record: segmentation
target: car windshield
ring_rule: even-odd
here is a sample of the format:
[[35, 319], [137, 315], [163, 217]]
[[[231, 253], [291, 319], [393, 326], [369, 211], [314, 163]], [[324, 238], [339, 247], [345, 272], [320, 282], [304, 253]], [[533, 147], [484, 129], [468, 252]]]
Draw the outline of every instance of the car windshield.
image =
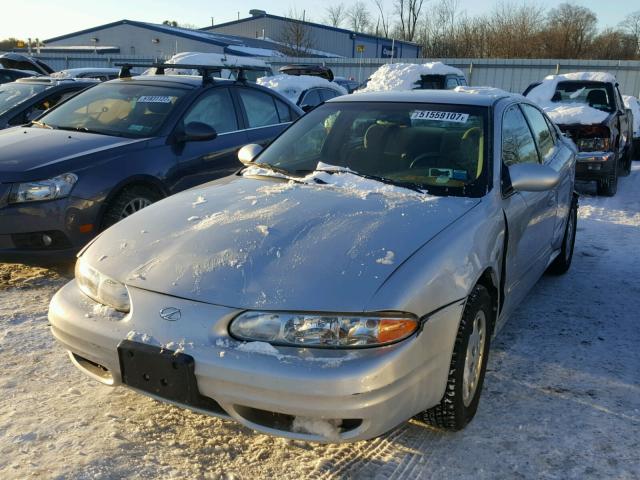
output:
[[179, 101], [190, 90], [177, 87], [172, 87], [119, 82], [100, 84], [79, 94], [39, 119], [49, 127], [62, 129], [83, 131], [100, 134], [135, 138], [154, 136], [160, 129]]
[[553, 102], [571, 103], [588, 105], [594, 108], [608, 112], [615, 112], [615, 103], [612, 85], [608, 83], [598, 82], [570, 81], [558, 82], [556, 90], [551, 100]]
[[333, 102], [321, 106], [304, 116], [281, 135], [255, 160], [259, 164], [265, 164], [294, 176], [301, 176], [317, 169], [319, 163], [348, 168], [357, 173], [409, 188], [419, 188], [435, 195], [483, 196], [487, 189], [487, 109], [482, 107], [417, 103], [389, 103]]
[[20, 103], [25, 101], [43, 91], [50, 86], [46, 84], [8, 83], [0, 85], [0, 115]]

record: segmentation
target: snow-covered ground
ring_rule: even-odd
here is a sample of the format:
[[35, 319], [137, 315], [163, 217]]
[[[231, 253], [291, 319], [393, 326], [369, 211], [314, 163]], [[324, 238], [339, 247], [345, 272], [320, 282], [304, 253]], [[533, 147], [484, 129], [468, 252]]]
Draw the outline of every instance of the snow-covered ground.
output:
[[0, 479], [50, 478], [64, 479], [167, 478], [193, 479], [314, 478], [402, 479], [601, 478], [638, 479], [640, 475], [640, 205], [640, 166], [637, 161], [630, 176], [621, 179], [616, 197], [594, 197], [594, 186], [581, 186], [580, 214], [574, 264], [566, 276], [544, 276], [492, 345], [484, 392], [476, 418], [462, 433], [442, 433], [412, 421], [373, 441], [336, 445], [320, 445], [269, 437], [249, 430], [233, 422], [202, 416], [152, 400], [122, 388], [112, 389], [85, 378], [71, 363], [49, 334], [46, 315], [49, 298], [65, 281], [49, 271], [0, 264], [0, 475]]

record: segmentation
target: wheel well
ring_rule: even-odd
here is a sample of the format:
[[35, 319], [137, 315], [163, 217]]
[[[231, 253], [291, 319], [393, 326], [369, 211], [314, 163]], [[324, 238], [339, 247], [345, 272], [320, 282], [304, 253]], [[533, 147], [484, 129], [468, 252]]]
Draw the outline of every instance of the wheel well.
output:
[[100, 227], [101, 232], [103, 229], [104, 216], [111, 202], [127, 189], [140, 186], [151, 189], [155, 192], [162, 198], [168, 196], [166, 189], [162, 185], [155, 181], [143, 178], [138, 178], [119, 185], [111, 191], [105, 199], [102, 205], [99, 217]]
[[493, 331], [498, 315], [499, 293], [497, 285], [498, 281], [497, 277], [494, 272], [492, 268], [487, 268], [482, 274], [475, 285], [481, 285], [486, 288], [490, 295], [492, 304], [493, 316], [491, 322], [491, 331]]

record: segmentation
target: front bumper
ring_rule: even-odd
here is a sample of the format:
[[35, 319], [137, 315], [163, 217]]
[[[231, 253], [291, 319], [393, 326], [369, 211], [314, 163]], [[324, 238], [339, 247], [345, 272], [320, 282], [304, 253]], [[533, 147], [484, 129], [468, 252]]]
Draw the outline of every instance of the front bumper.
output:
[[607, 178], [613, 173], [615, 168], [616, 156], [614, 152], [578, 152], [576, 160], [576, 179], [588, 181], [593, 180], [598, 180]]
[[[73, 260], [76, 253], [96, 234], [100, 208], [96, 202], [72, 197], [57, 200], [16, 204], [0, 203], [0, 262], [13, 262], [43, 264]], [[53, 241], [47, 246], [42, 240], [45, 234]], [[86, 232], [88, 224], [94, 226]]]
[[[132, 312], [125, 316], [105, 317], [100, 306], [82, 294], [72, 280], [52, 298], [49, 315], [53, 335], [68, 350], [75, 365], [91, 377], [108, 385], [120, 385], [121, 380], [117, 346], [124, 338], [145, 338], [145, 342], [173, 349], [179, 348], [195, 358], [195, 372], [199, 393], [214, 400], [221, 408], [200, 411], [207, 414], [235, 419], [250, 428], [270, 434], [315, 441], [352, 441], [376, 437], [439, 402], [444, 394], [453, 346], [463, 306], [460, 302], [439, 311], [427, 320], [422, 330], [411, 338], [391, 346], [350, 351], [277, 347], [277, 356], [238, 349], [241, 343], [228, 336], [228, 324], [239, 310], [176, 298], [130, 287]], [[332, 437], [297, 431], [293, 425], [294, 417], [316, 420], [343, 422], [342, 428]], [[183, 314], [179, 321], [166, 321], [160, 318], [158, 310], [169, 306], [179, 308]]]

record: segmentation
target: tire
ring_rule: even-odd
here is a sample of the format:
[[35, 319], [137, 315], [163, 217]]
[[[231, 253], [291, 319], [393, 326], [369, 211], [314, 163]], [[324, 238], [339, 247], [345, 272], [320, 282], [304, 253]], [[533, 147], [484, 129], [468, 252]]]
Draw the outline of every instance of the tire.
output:
[[[484, 379], [489, 351], [492, 328], [493, 310], [490, 296], [486, 288], [478, 284], [468, 298], [460, 323], [454, 346], [445, 393], [439, 404], [417, 415], [419, 419], [435, 427], [446, 430], [455, 431], [462, 429], [470, 422], [476, 413]], [[469, 377], [465, 375], [465, 364], [471, 351], [468, 347], [474, 331], [474, 327], [483, 317], [484, 329], [483, 342], [480, 336], [481, 348], [476, 347], [481, 356], [475, 363], [476, 376]], [[471, 393], [467, 379], [475, 377], [475, 386]]]
[[622, 158], [620, 176], [627, 176], [631, 173], [631, 169], [633, 156], [632, 147], [632, 143], [630, 143], [625, 151], [625, 153]]
[[597, 189], [597, 194], [600, 196], [613, 196], [616, 194], [618, 181], [617, 164], [614, 168], [614, 172], [606, 178], [598, 180]]
[[105, 212], [102, 223], [102, 229], [106, 229], [126, 217], [163, 198], [157, 191], [145, 186], [139, 185], [127, 187], [114, 198], [109, 204]]
[[571, 265], [574, 249], [576, 232], [577, 230], [577, 202], [574, 198], [569, 212], [567, 224], [565, 230], [561, 251], [557, 258], [552, 262], [547, 271], [552, 274], [559, 275], [566, 273], [569, 269]]

